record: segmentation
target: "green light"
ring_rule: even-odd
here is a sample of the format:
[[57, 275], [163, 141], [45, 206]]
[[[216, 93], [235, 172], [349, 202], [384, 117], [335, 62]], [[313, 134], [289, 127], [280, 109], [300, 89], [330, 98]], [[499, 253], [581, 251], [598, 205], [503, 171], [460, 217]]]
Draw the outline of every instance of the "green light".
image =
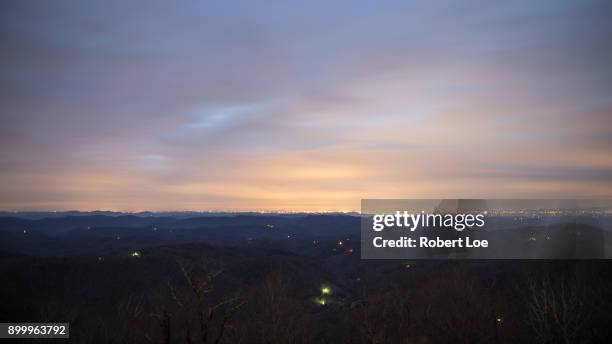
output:
[[321, 291], [323, 295], [327, 295], [330, 294], [331, 291], [329, 287], [322, 287]]
[[324, 306], [326, 304], [326, 300], [322, 298], [321, 299], [317, 299], [316, 303], [317, 302], [320, 305]]

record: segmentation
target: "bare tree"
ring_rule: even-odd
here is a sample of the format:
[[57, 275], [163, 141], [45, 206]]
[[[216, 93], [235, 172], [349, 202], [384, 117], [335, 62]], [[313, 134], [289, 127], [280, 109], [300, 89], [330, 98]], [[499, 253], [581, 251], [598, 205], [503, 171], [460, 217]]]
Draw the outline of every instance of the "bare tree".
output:
[[429, 337], [439, 342], [466, 343], [491, 343], [496, 341], [497, 337], [496, 308], [492, 286], [485, 283], [473, 272], [467, 266], [459, 265], [454, 265], [446, 267], [441, 267], [433, 272], [427, 282], [422, 285], [414, 295], [418, 311], [419, 328]]
[[307, 343], [312, 342], [310, 323], [305, 313], [305, 309], [301, 301], [295, 299], [290, 296], [288, 283], [280, 271], [275, 271], [266, 276], [262, 282], [250, 291], [249, 296], [250, 300], [246, 322], [246, 330], [242, 334], [242, 340], [251, 343]]
[[355, 312], [356, 316], [351, 321], [353, 329], [350, 333], [358, 333], [360, 338], [353, 338], [353, 340], [358, 340], [363, 343], [373, 344], [394, 342], [392, 343], [402, 343], [413, 342], [414, 336], [412, 329], [411, 307], [407, 293], [399, 289], [394, 289], [385, 293], [368, 297], [367, 301], [364, 307], [360, 308]]
[[167, 281], [165, 287], [165, 296], [159, 297], [157, 302], [153, 302], [152, 310], [150, 315], [156, 322], [161, 333], [161, 343], [171, 343], [179, 339], [189, 344], [194, 343], [206, 344], [210, 343], [219, 344], [223, 339], [231, 319], [244, 304], [243, 298], [235, 297], [227, 297], [215, 292], [215, 284], [224, 271], [221, 265], [215, 266], [203, 259], [200, 263], [177, 261], [180, 275], [179, 283], [175, 283], [171, 280]]
[[526, 301], [528, 309], [528, 323], [534, 332], [539, 342], [546, 343], [575, 343], [586, 342], [590, 340], [581, 335], [582, 331], [589, 322], [590, 315], [594, 309], [588, 303], [593, 302], [595, 295], [583, 286], [575, 281], [569, 281], [562, 277], [555, 283], [550, 276], [544, 276], [530, 279], [527, 285], [526, 296]]

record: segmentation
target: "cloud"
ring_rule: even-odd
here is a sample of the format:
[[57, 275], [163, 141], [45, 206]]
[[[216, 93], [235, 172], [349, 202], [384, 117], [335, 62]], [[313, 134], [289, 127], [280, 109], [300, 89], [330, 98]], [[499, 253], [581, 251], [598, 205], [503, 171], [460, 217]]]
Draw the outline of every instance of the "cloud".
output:
[[612, 75], [608, 61], [612, 60], [612, 6], [603, 2], [489, 3], [484, 1], [420, 3], [275, 3], [135, 2], [80, 3], [67, 0], [48, 3], [4, 1], [0, 6], [0, 159], [0, 207], [4, 209], [304, 209], [356, 209], [362, 197], [559, 196], [612, 195], [609, 180], [612, 163], [610, 156]]

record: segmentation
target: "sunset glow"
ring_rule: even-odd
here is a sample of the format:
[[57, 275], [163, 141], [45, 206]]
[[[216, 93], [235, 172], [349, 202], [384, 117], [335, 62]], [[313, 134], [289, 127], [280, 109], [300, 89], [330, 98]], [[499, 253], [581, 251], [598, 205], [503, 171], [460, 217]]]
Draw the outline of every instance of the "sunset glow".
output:
[[293, 6], [242, 2], [227, 6], [200, 3], [187, 9], [170, 2], [148, 7], [52, 2], [18, 6], [0, 12], [4, 44], [1, 62], [0, 210], [48, 210], [355, 211], [361, 198], [413, 198], [612, 197], [612, 71], [612, 39], [607, 15], [591, 2], [554, 2], [528, 7], [529, 2], [497, 3], [466, 3], [453, 5], [386, 3], [328, 8], [328, 2], [307, 2]]

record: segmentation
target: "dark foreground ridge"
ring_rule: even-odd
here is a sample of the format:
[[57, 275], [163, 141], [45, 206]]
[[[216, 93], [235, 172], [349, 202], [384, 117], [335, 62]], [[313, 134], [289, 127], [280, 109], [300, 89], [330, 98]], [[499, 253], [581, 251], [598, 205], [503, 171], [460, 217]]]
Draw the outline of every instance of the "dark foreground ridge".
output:
[[612, 296], [608, 287], [612, 281], [612, 265], [606, 260], [562, 261], [450, 261], [361, 260], [359, 253], [359, 217], [337, 215], [197, 217], [192, 218], [94, 215], [37, 219], [7, 218], [0, 219], [0, 274], [5, 277], [0, 285], [0, 322], [71, 322], [71, 342], [80, 343], [374, 343], [560, 343], [602, 343], [612, 336], [610, 332]]

